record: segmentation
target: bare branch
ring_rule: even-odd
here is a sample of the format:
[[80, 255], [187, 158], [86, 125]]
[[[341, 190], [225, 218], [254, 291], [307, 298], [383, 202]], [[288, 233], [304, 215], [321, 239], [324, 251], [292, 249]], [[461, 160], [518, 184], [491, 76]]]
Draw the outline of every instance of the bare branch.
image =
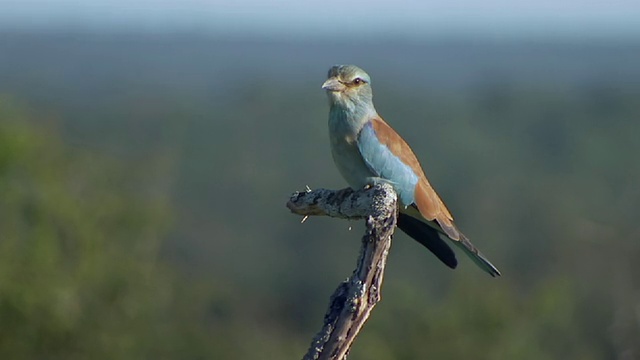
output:
[[323, 215], [332, 217], [352, 219], [360, 219], [368, 216], [379, 217], [387, 215], [392, 207], [395, 209], [395, 203], [397, 199], [395, 192], [390, 184], [383, 183], [366, 189], [355, 191], [350, 188], [339, 190], [318, 189], [313, 191], [295, 192], [287, 203], [287, 207], [295, 214], [306, 216]]
[[326, 215], [334, 217], [354, 219], [366, 218], [366, 232], [362, 239], [362, 245], [356, 267], [352, 275], [338, 286], [331, 297], [329, 307], [325, 315], [323, 328], [314, 338], [308, 351], [302, 360], [323, 360], [328, 359], [341, 360], [345, 359], [357, 335], [369, 316], [373, 308], [380, 300], [380, 293], [387, 256], [396, 223], [397, 196], [390, 184], [380, 184], [366, 190], [356, 191], [349, 189], [334, 191], [323, 189], [307, 192], [293, 194], [286, 206], [294, 213], [306, 216], [313, 215]]

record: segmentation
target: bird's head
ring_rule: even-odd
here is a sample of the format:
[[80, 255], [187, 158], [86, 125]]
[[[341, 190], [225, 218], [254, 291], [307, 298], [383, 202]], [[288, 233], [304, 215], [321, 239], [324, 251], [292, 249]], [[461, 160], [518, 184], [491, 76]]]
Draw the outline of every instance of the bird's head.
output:
[[332, 106], [338, 106], [348, 108], [367, 106], [372, 105], [372, 94], [371, 81], [369, 75], [362, 69], [354, 65], [336, 65], [331, 67], [328, 73], [328, 79], [323, 83], [322, 88], [326, 91]]

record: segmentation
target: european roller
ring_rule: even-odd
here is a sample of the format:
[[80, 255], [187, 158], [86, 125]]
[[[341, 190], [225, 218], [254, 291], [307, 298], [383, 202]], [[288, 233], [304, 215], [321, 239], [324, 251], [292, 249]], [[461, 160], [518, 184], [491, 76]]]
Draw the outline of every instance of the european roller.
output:
[[403, 231], [430, 250], [439, 259], [452, 269], [458, 265], [455, 253], [441, 237], [446, 237], [472, 259], [479, 267], [492, 276], [497, 276], [501, 274], [460, 231], [454, 224], [453, 217], [428, 180], [416, 156], [405, 140], [385, 122], [375, 109], [372, 98], [371, 78], [366, 72], [354, 65], [336, 65], [329, 70], [327, 79], [322, 86], [327, 93], [330, 102], [329, 125], [330, 142], [333, 159], [340, 173], [353, 189], [361, 189], [380, 182], [391, 183], [398, 195], [400, 206], [397, 226]]

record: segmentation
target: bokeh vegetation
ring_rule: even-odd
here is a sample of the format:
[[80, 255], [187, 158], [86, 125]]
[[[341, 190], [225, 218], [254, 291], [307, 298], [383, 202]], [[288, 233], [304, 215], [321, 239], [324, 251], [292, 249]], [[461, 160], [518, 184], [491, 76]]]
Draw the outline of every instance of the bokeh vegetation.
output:
[[[362, 227], [333, 219], [313, 218], [302, 224], [283, 207], [290, 193], [305, 186], [336, 188], [345, 186], [330, 160], [326, 130], [327, 103], [319, 87], [327, 67], [342, 59], [362, 65], [373, 77], [378, 111], [412, 144], [431, 179], [464, 230], [505, 275], [492, 280], [461, 256], [460, 268], [452, 272], [404, 235], [396, 236], [390, 256], [383, 297], [351, 353], [350, 359], [632, 359], [640, 357], [640, 228], [636, 219], [640, 206], [640, 139], [640, 43], [579, 44], [439, 42], [422, 44], [374, 43], [293, 43], [186, 36], [5, 34], [0, 40], [0, 230], [0, 359], [174, 359], [299, 358], [320, 326], [329, 294], [354, 266]], [[385, 49], [376, 60], [367, 55], [376, 49]]]

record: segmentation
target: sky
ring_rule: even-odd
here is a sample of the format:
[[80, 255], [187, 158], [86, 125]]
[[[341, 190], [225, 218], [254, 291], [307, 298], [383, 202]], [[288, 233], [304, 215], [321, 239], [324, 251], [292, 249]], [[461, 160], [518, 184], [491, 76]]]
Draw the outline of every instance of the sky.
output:
[[475, 34], [507, 37], [512, 36], [625, 37], [640, 38], [640, 0], [593, 1], [579, 0], [543, 0], [529, 1], [507, 0], [460, 0], [456, 1], [408, 0], [383, 1], [379, 0], [358, 0], [354, 1], [336, 0], [310, 1], [274, 0], [270, 1], [248, 0], [241, 1], [195, 0], [0, 0], [0, 27], [19, 28], [50, 28], [63, 27], [110, 31], [144, 30], [151, 31], [202, 31], [239, 34], [270, 34], [282, 36], [316, 36], [394, 34], [421, 36], [451, 34]]

